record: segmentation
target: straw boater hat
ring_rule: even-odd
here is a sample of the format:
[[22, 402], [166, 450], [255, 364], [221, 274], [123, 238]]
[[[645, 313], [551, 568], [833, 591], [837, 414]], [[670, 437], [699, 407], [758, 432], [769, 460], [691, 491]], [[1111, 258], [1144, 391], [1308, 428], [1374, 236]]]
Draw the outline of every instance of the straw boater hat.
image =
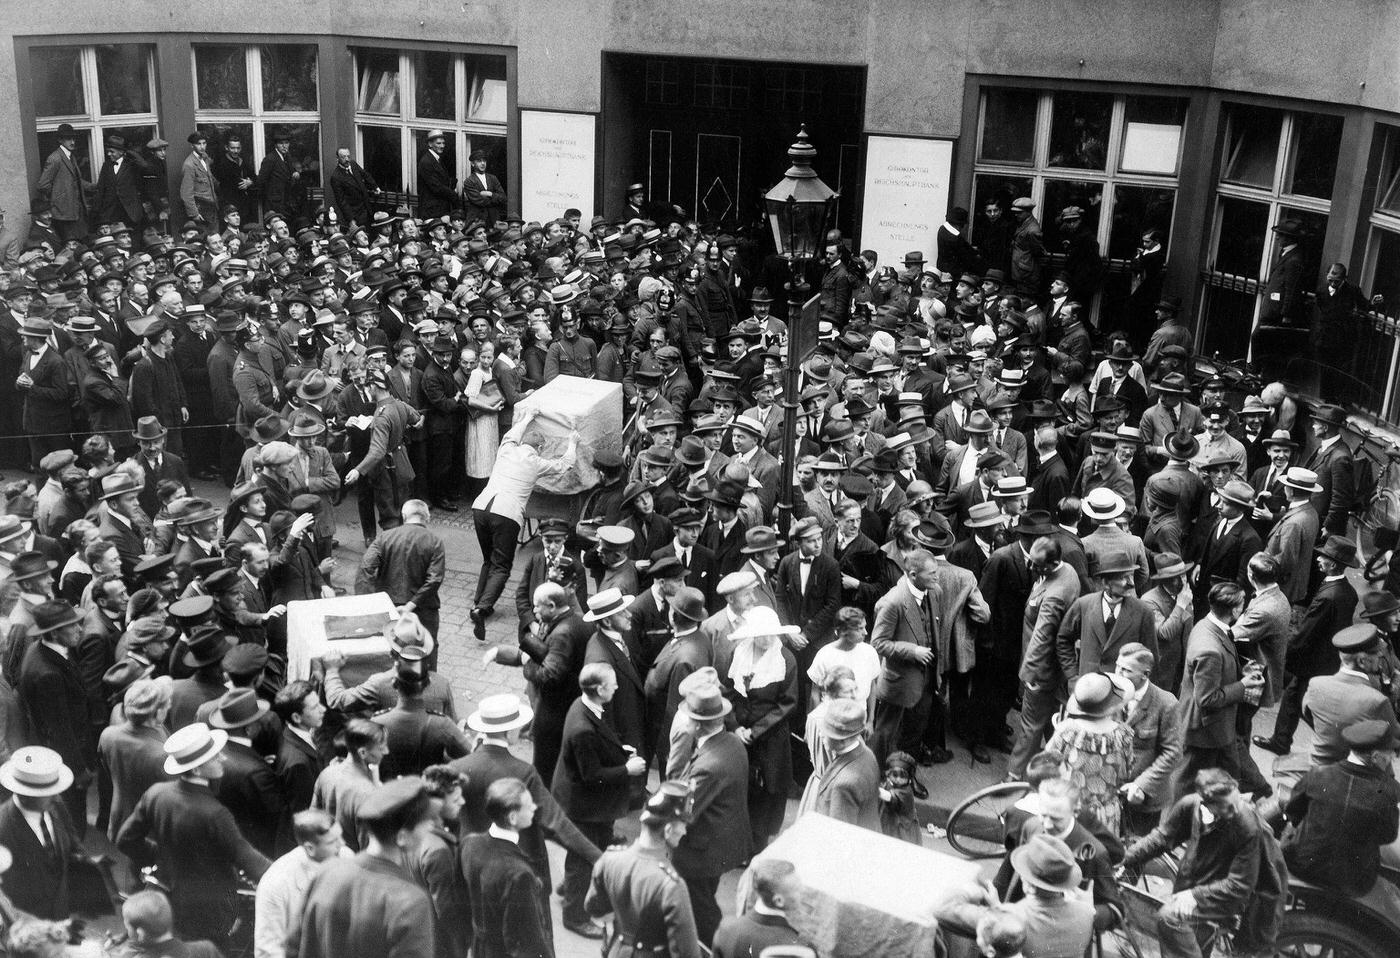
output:
[[533, 720], [533, 712], [529, 705], [521, 701], [518, 696], [508, 693], [487, 696], [480, 703], [478, 708], [468, 716], [466, 723], [469, 728], [480, 733], [502, 733], [522, 728]]
[[175, 731], [164, 743], [165, 759], [164, 770], [167, 775], [180, 775], [198, 768], [221, 752], [227, 743], [229, 734], [221, 729], [212, 729], [204, 723], [197, 722]]
[[619, 588], [608, 588], [588, 598], [587, 602], [588, 610], [581, 616], [585, 622], [595, 622], [604, 620], [628, 608], [636, 598], [631, 595], [623, 594]]
[[60, 755], [54, 750], [40, 746], [29, 746], [16, 750], [9, 761], [0, 766], [0, 784], [12, 793], [32, 797], [55, 796], [67, 790], [73, 783], [75, 773], [64, 764]]

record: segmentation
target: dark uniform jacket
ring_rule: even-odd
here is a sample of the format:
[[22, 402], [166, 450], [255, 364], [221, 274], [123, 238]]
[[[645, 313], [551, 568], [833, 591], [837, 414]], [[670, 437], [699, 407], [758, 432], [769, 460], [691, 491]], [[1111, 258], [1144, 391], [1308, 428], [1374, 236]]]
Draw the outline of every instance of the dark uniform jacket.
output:
[[419, 701], [401, 701], [392, 709], [375, 716], [372, 720], [386, 729], [386, 743], [389, 753], [380, 764], [380, 780], [410, 775], [419, 775], [427, 767], [465, 756], [470, 751], [470, 744], [466, 736], [456, 724], [441, 714], [431, 712]]
[[1372, 890], [1379, 872], [1381, 847], [1395, 841], [1400, 820], [1400, 786], [1389, 772], [1345, 762], [1310, 769], [1295, 787], [1285, 808], [1286, 817], [1296, 828], [1285, 836], [1284, 855], [1292, 875], [1357, 898]]
[[613, 913], [617, 933], [631, 940], [639, 952], [649, 949], [672, 958], [699, 958], [701, 953], [687, 887], [664, 854], [635, 846], [605, 853], [595, 866], [590, 887], [585, 900], [585, 908], [597, 917]]

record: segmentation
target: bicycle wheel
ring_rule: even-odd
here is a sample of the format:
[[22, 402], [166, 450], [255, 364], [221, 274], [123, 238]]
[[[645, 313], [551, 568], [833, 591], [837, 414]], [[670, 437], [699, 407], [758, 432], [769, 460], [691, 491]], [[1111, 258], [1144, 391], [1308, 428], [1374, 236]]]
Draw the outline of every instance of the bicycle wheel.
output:
[[1004, 782], [984, 788], [968, 797], [953, 810], [947, 821], [947, 839], [952, 847], [966, 857], [976, 859], [997, 857], [1005, 853], [1004, 822], [1007, 811], [1031, 789], [1027, 782]]

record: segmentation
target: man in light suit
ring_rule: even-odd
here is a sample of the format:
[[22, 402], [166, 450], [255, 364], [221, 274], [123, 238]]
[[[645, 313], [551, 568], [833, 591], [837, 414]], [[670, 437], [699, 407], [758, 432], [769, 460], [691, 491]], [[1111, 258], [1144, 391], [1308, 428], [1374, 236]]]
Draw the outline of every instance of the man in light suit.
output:
[[470, 155], [471, 172], [464, 178], [462, 190], [467, 220], [480, 219], [489, 231], [498, 220], [504, 220], [507, 201], [506, 191], [496, 176], [487, 172], [488, 154], [484, 149], [476, 149]]
[[1193, 566], [1174, 553], [1162, 552], [1153, 557], [1156, 570], [1151, 576], [1154, 586], [1140, 597], [1152, 613], [1157, 641], [1157, 652], [1152, 678], [1154, 683], [1174, 695], [1179, 686], [1187, 636], [1194, 621], [1191, 592], [1184, 586]]
[[862, 740], [865, 724], [865, 709], [862, 703], [846, 699], [832, 700], [823, 716], [820, 733], [832, 751], [832, 757], [822, 773], [817, 786], [814, 811], [832, 818], [877, 832], [881, 831], [879, 810], [880, 767], [872, 751]]
[[1021, 726], [1008, 763], [1008, 775], [1023, 780], [1029, 759], [1039, 750], [1052, 718], [1066, 698], [1067, 686], [1057, 650], [1058, 634], [1063, 617], [1081, 595], [1076, 571], [1061, 558], [1060, 546], [1053, 538], [1043, 537], [1035, 540], [1030, 551], [1030, 561], [1036, 580], [1026, 604], [1022, 628], [1023, 658], [1018, 676], [1024, 688], [1020, 712]]
[[722, 917], [716, 895], [721, 877], [749, 857], [750, 828], [747, 803], [749, 772], [747, 749], [737, 735], [724, 729], [725, 717], [733, 711], [717, 684], [691, 690], [679, 710], [695, 724], [695, 753], [681, 775], [690, 780], [693, 791], [692, 819], [686, 834], [671, 856], [676, 872], [685, 880], [692, 904], [699, 941], [709, 947]]
[[1310, 766], [1333, 764], [1346, 760], [1349, 748], [1341, 735], [1344, 730], [1358, 721], [1379, 720], [1390, 726], [1392, 740], [1400, 728], [1387, 696], [1376, 687], [1377, 674], [1385, 663], [1386, 647], [1381, 635], [1373, 624], [1363, 623], [1344, 628], [1331, 639], [1340, 657], [1340, 669], [1334, 674], [1315, 677], [1310, 683], [1303, 700], [1303, 717], [1313, 730]]
[[1090, 561], [1090, 572], [1097, 582], [1100, 590], [1077, 600], [1065, 614], [1059, 630], [1057, 644], [1058, 657], [1068, 685], [1072, 686], [1078, 677], [1098, 670], [1116, 661], [1118, 653], [1124, 645], [1134, 642], [1144, 645], [1156, 655], [1156, 628], [1152, 613], [1144, 603], [1133, 594], [1133, 582], [1136, 566], [1125, 552], [1110, 552]]
[[83, 179], [75, 154], [77, 134], [71, 124], [64, 123], [59, 126], [57, 136], [59, 146], [46, 159], [36, 186], [38, 197], [47, 203], [54, 229], [62, 241], [80, 238], [87, 232], [87, 217], [83, 194]]
[[1347, 420], [1345, 410], [1338, 406], [1325, 404], [1316, 408], [1311, 421], [1312, 433], [1318, 444], [1304, 465], [1317, 474], [1320, 490], [1312, 495], [1312, 502], [1321, 520], [1323, 528], [1328, 534], [1345, 535], [1354, 493], [1354, 466], [1352, 454], [1341, 435]]
[[1265, 546], [1266, 552], [1278, 559], [1283, 576], [1280, 581], [1280, 588], [1298, 612], [1304, 604], [1310, 577], [1308, 558], [1317, 542], [1320, 525], [1319, 515], [1309, 498], [1321, 489], [1314, 471], [1300, 467], [1288, 467], [1280, 481], [1287, 496], [1288, 504], [1272, 530]]
[[758, 480], [763, 486], [757, 491], [765, 516], [772, 515], [777, 500], [780, 482], [781, 467], [777, 459], [761, 446], [763, 435], [763, 426], [755, 419], [745, 416], [737, 416], [731, 431], [734, 453], [726, 467], [727, 471], [736, 461], [747, 467], [750, 476]]
[[1081, 510], [1086, 518], [1096, 524], [1096, 528], [1082, 539], [1082, 545], [1091, 570], [1096, 559], [1100, 560], [1111, 553], [1124, 552], [1135, 565], [1133, 587], [1136, 595], [1148, 589], [1150, 571], [1146, 550], [1141, 538], [1123, 530], [1116, 522], [1127, 509], [1126, 500], [1112, 489], [1098, 488], [1088, 493], [1081, 502]]
[[1129, 780], [1123, 786], [1125, 821], [1131, 834], [1145, 835], [1155, 827], [1170, 796], [1171, 777], [1182, 755], [1182, 739], [1177, 697], [1150, 681], [1156, 662], [1150, 650], [1136, 642], [1121, 648], [1117, 658], [1115, 672], [1132, 684], [1133, 692], [1127, 703], [1128, 712], [1126, 721], [1133, 733], [1133, 759], [1129, 772]]
[[182, 175], [179, 193], [187, 217], [206, 228], [213, 229], [218, 225], [218, 195], [216, 181], [213, 175], [207, 150], [208, 140], [205, 134], [195, 131], [186, 138], [193, 148], [182, 164]]
[[1246, 570], [1252, 594], [1244, 611], [1233, 627], [1235, 646], [1242, 660], [1252, 660], [1263, 664], [1264, 685], [1257, 704], [1240, 703], [1237, 722], [1241, 790], [1259, 795], [1272, 794], [1272, 787], [1253, 759], [1249, 748], [1254, 717], [1259, 709], [1273, 706], [1280, 700], [1285, 684], [1285, 660], [1291, 628], [1291, 606], [1278, 585], [1281, 570], [1277, 559], [1261, 551], [1248, 561]]
[[1288, 678], [1279, 702], [1279, 709], [1272, 735], [1254, 737], [1254, 745], [1279, 755], [1287, 755], [1302, 712], [1302, 704], [1311, 679], [1335, 672], [1338, 660], [1332, 644], [1332, 638], [1352, 623], [1359, 596], [1346, 575], [1347, 569], [1358, 566], [1355, 542], [1340, 536], [1330, 536], [1316, 551], [1316, 564], [1323, 577], [1289, 642], [1285, 663]]
[[[886, 663], [877, 683], [873, 743], [880, 762], [893, 751], [920, 752], [932, 709], [937, 707], [938, 633], [941, 627], [935, 598], [939, 587], [939, 567], [932, 554], [920, 549], [906, 559], [905, 574], [876, 604], [870, 642]], [[945, 750], [938, 758], [946, 762], [952, 755]]]
[[812, 467], [815, 477], [815, 487], [803, 493], [808, 516], [817, 520], [825, 536], [835, 536], [835, 511], [846, 498], [840, 490], [840, 483], [847, 470], [847, 466], [835, 452], [827, 452], [822, 455]]
[[1173, 795], [1178, 798], [1192, 789], [1197, 772], [1210, 768], [1217, 768], [1232, 776], [1238, 773], [1237, 742], [1237, 712], [1239, 704], [1262, 689], [1265, 679], [1256, 672], [1243, 673], [1230, 630], [1244, 606], [1244, 590], [1232, 583], [1218, 583], [1209, 592], [1210, 612], [1196, 624], [1188, 641], [1180, 705], [1184, 741], [1184, 759], [1179, 768]]

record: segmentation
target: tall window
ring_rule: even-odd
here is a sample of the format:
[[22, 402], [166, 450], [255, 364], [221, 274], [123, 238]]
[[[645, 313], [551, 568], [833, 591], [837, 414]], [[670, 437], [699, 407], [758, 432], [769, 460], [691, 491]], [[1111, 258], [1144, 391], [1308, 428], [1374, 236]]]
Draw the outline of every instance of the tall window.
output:
[[458, 184], [469, 169], [464, 159], [479, 148], [488, 151], [488, 171], [505, 182], [508, 99], [505, 57], [432, 51], [403, 51], [361, 48], [354, 50], [356, 86], [356, 128], [360, 161], [381, 188], [393, 191], [417, 192], [417, 161], [426, 148], [426, 133], [441, 128], [448, 136], [442, 160]]
[[1212, 237], [1212, 252], [1206, 269], [1201, 340], [1203, 349], [1233, 360], [1246, 355], [1259, 306], [1259, 294], [1286, 242], [1273, 228], [1291, 220], [1302, 234], [1298, 244], [1305, 255], [1304, 288], [1314, 290], [1321, 274], [1321, 247], [1330, 212], [1343, 119], [1336, 115], [1286, 111], [1238, 103], [1223, 105], [1218, 181]]
[[1035, 201], [1046, 247], [1057, 263], [1065, 242], [1057, 217], [1067, 206], [1082, 208], [1084, 226], [1094, 231], [1108, 268], [1101, 292], [1092, 305], [1094, 315], [1118, 316], [1132, 288], [1128, 267], [1146, 230], [1159, 229], [1170, 239], [1188, 101], [1180, 98], [1087, 91], [1044, 91], [993, 86], [982, 93], [971, 211], [975, 229], [985, 222], [984, 208], [994, 199], [1006, 210], [1015, 198], [1026, 196]]
[[322, 163], [317, 48], [314, 44], [275, 44], [253, 45], [198, 44], [193, 47], [197, 128], [210, 136], [209, 152], [216, 155], [231, 132], [240, 135], [244, 153], [257, 169], [265, 155], [274, 148], [273, 136], [290, 136], [289, 161], [302, 174], [300, 182], [306, 189], [320, 184]]
[[34, 80], [36, 122], [40, 159], [46, 158], [58, 145], [56, 131], [61, 124], [68, 123], [79, 133], [75, 154], [84, 178], [95, 181], [101, 165], [104, 137], [114, 134], [122, 135], [131, 148], [140, 147], [157, 135], [159, 123], [154, 80], [153, 46], [146, 44], [107, 44], [94, 46], [35, 46], [30, 48], [31, 69]]

